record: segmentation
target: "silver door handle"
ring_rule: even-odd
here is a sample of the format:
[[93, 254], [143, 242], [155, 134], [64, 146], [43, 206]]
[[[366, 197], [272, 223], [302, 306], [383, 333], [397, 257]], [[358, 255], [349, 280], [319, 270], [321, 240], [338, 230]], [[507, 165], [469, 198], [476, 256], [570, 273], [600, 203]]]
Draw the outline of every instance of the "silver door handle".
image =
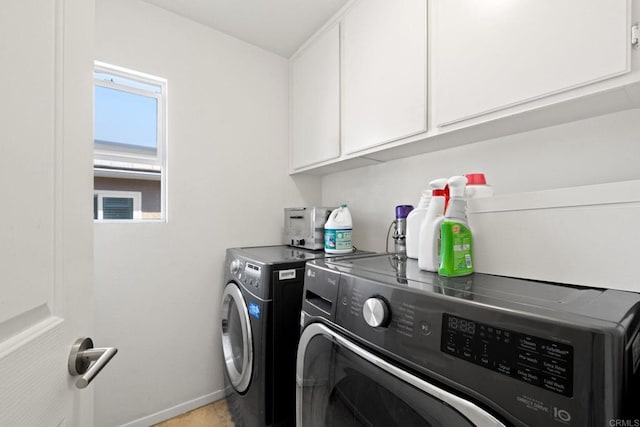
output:
[[68, 361], [68, 369], [71, 376], [83, 375], [76, 382], [76, 387], [82, 389], [87, 387], [95, 377], [114, 356], [117, 352], [117, 348], [113, 347], [103, 348], [94, 348], [92, 338], [79, 338], [72, 346]]

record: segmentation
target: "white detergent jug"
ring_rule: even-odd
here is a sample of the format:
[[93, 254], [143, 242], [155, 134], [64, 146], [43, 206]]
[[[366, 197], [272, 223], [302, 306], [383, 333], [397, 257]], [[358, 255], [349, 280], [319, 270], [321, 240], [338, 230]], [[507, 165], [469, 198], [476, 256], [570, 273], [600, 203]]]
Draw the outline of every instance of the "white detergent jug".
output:
[[324, 248], [326, 253], [341, 254], [353, 252], [352, 237], [352, 218], [347, 206], [343, 204], [338, 208], [332, 211], [324, 226], [325, 232], [325, 243]]

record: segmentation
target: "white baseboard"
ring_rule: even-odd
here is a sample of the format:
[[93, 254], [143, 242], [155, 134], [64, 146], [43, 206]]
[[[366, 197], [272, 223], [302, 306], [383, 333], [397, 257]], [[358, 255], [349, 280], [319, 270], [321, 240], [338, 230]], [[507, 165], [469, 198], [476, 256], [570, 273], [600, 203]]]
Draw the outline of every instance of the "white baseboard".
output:
[[211, 393], [158, 412], [121, 425], [120, 427], [147, 427], [167, 420], [200, 407], [224, 398], [225, 397], [224, 390], [220, 390], [215, 392]]

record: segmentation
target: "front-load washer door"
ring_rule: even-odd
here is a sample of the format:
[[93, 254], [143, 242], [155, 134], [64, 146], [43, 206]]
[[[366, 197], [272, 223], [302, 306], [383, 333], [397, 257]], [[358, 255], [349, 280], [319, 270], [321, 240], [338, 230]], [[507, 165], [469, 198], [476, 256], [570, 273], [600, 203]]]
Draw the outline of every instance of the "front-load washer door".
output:
[[231, 383], [237, 392], [242, 393], [246, 391], [251, 379], [253, 364], [253, 343], [251, 326], [246, 303], [238, 286], [231, 282], [226, 285], [222, 300], [222, 317], [221, 326], [222, 344], [226, 370]]
[[299, 343], [297, 362], [297, 427], [351, 426], [356, 427], [404, 427], [409, 426], [432, 427], [505, 427], [498, 419], [473, 403], [449, 392], [406, 371], [370, 352], [320, 323], [312, 323], [304, 330]]

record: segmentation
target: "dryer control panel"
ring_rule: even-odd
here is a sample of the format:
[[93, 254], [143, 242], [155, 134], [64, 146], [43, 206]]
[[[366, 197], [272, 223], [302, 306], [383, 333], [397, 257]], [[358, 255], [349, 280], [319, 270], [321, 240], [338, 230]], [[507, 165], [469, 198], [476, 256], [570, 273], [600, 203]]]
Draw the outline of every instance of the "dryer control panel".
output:
[[497, 327], [444, 313], [442, 323], [441, 350], [446, 353], [522, 381], [568, 397], [573, 397], [573, 346]]

